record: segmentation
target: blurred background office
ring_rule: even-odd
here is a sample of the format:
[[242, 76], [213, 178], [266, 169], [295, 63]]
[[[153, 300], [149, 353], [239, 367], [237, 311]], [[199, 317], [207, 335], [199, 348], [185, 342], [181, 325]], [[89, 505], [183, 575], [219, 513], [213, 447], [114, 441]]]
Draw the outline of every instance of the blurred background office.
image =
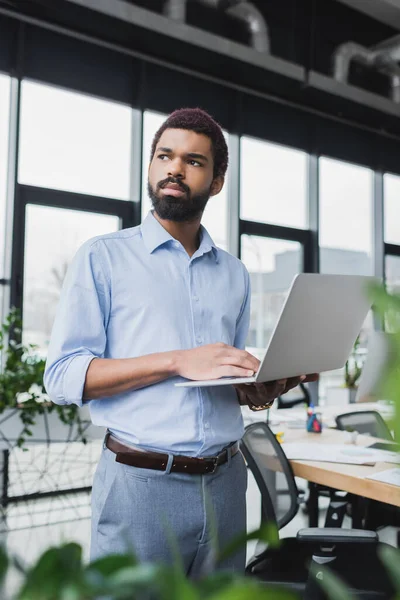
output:
[[[150, 141], [166, 115], [177, 107], [204, 107], [223, 126], [230, 152], [229, 176], [221, 193], [209, 201], [203, 221], [217, 244], [242, 259], [250, 272], [253, 293], [248, 349], [260, 356], [267, 344], [294, 273], [307, 272], [371, 275], [384, 279], [389, 290], [400, 291], [400, 5], [390, 0], [144, 0], [0, 0], [0, 315], [2, 322], [13, 305], [23, 312], [23, 343], [37, 345], [39, 354], [45, 358], [61, 286], [70, 261], [81, 243], [94, 236], [139, 224], [151, 207], [146, 191]], [[33, 557], [51, 542], [72, 537], [88, 548], [90, 484], [101, 442], [95, 439], [87, 443], [31, 445], [29, 452], [2, 449], [2, 514], [0, 532], [11, 548], [27, 548], [26, 540], [36, 538], [27, 553]], [[310, 391], [314, 402], [323, 405], [331, 388], [342, 384], [344, 371], [325, 373]], [[378, 325], [371, 312], [361, 331], [357, 356], [363, 360], [371, 333]], [[249, 485], [249, 529], [259, 515], [255, 486]], [[6, 437], [6, 424], [0, 426]]]

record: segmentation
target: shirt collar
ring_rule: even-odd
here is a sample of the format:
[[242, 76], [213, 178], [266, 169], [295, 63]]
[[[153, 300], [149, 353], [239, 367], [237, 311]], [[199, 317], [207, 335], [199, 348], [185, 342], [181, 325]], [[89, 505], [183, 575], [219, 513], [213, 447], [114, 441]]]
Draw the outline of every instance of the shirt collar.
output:
[[[149, 253], [151, 253], [165, 243], [174, 241], [174, 238], [166, 231], [155, 217], [150, 210], [148, 214], [141, 225], [141, 232], [144, 243]], [[200, 246], [197, 252], [199, 256], [208, 252], [212, 251], [216, 262], [218, 262], [218, 249], [207, 230], [201, 225], [200, 228], [200, 235], [201, 237]]]

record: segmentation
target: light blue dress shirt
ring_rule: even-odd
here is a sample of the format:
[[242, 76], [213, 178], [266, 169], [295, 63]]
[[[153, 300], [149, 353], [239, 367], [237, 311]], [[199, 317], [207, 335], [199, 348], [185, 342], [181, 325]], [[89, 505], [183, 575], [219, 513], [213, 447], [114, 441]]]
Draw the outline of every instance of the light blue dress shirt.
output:
[[[150, 212], [141, 225], [91, 239], [79, 249], [70, 266], [63, 285], [50, 343], [44, 379], [46, 389], [52, 401], [58, 404], [81, 404], [86, 373], [92, 359], [97, 357], [117, 359], [138, 357], [153, 353], [192, 348], [218, 342], [244, 348], [250, 320], [250, 284], [248, 272], [241, 261], [216, 246], [205, 228], [201, 226], [201, 243], [194, 255], [189, 257], [182, 245], [166, 231]], [[194, 456], [214, 455], [228, 444], [241, 438], [243, 434], [243, 420], [235, 389], [231, 386], [196, 388], [178, 388], [174, 386], [182, 377], [172, 377], [158, 383], [89, 402], [92, 421], [96, 425], [107, 427], [116, 437], [140, 448]]]

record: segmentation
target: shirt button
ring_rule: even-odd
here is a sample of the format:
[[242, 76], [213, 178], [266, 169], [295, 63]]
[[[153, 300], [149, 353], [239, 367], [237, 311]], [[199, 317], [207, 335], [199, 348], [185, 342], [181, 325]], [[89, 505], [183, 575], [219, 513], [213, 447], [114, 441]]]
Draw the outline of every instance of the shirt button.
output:
[[207, 421], [204, 425], [206, 429], [209, 429], [210, 425]]
[[201, 344], [203, 342], [202, 338], [198, 337], [197, 339], [197, 343]]
[[198, 302], [199, 300], [198, 296], [193, 296], [193, 301]]

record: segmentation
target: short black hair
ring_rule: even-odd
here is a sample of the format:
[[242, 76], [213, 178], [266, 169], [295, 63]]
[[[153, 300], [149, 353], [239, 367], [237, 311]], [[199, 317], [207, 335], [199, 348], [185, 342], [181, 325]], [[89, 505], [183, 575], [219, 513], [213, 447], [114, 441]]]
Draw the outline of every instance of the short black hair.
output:
[[211, 139], [214, 163], [214, 178], [219, 176], [224, 177], [228, 166], [228, 149], [223, 132], [220, 125], [205, 111], [199, 108], [181, 108], [171, 113], [158, 130], [153, 139], [151, 149], [150, 162], [153, 158], [156, 147], [163, 132], [167, 129], [181, 129], [193, 131], [196, 133], [205, 135]]

